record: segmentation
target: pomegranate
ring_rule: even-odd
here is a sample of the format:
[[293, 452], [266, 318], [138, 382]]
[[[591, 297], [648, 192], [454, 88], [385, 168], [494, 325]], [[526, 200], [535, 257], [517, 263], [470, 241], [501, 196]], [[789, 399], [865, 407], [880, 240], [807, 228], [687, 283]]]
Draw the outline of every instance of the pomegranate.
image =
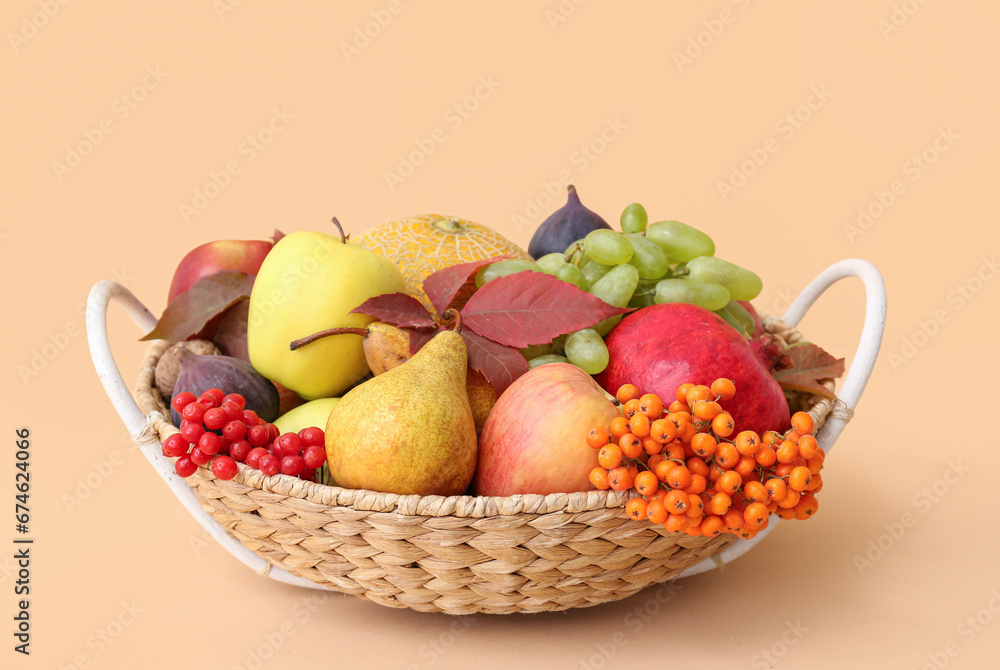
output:
[[790, 424], [790, 412], [783, 390], [771, 374], [771, 369], [788, 363], [778, 339], [766, 334], [750, 342], [717, 315], [701, 307], [680, 303], [667, 303], [641, 308], [624, 319], [604, 338], [611, 356], [607, 368], [595, 378], [612, 395], [622, 384], [632, 383], [643, 393], [656, 393], [667, 404], [675, 399], [676, 389], [685, 382], [708, 385], [720, 376], [731, 379], [736, 387], [736, 397], [722, 405], [733, 417], [737, 431], [752, 430], [762, 433], [767, 430], [786, 431]]

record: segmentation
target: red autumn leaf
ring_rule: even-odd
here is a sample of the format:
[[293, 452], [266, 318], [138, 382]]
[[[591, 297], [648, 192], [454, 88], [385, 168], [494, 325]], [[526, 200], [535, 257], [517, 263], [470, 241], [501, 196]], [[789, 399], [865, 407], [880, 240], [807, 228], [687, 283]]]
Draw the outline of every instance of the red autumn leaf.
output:
[[221, 314], [238, 302], [249, 297], [256, 276], [244, 272], [225, 270], [202, 277], [187, 290], [177, 296], [167, 306], [154, 329], [139, 340], [165, 339], [171, 341], [181, 341], [199, 332], [215, 317]]
[[443, 268], [427, 276], [422, 283], [424, 291], [439, 314], [443, 314], [448, 308], [457, 295], [464, 289], [474, 287], [474, 276], [481, 267], [506, 259], [512, 256], [498, 256], [485, 260], [468, 262]]
[[516, 379], [528, 371], [529, 367], [527, 362], [518, 349], [498, 344], [467, 329], [463, 328], [460, 332], [466, 344], [469, 364], [472, 369], [481, 373], [500, 395]]
[[783, 388], [817, 394], [832, 398], [835, 397], [828, 389], [819, 383], [820, 380], [840, 378], [845, 372], [844, 358], [837, 359], [815, 344], [805, 342], [801, 342], [787, 347], [784, 352], [792, 361], [792, 365], [785, 369], [774, 372], [773, 376]]
[[424, 305], [415, 298], [402, 292], [379, 295], [367, 300], [359, 306], [353, 309], [350, 313], [362, 313], [373, 317], [381, 321], [401, 327], [424, 328], [437, 326]]
[[461, 310], [463, 324], [480, 335], [505, 346], [520, 348], [536, 344], [547, 344], [560, 335], [590, 327], [607, 318], [632, 311], [628, 308], [615, 307], [573, 285], [548, 274], [524, 271], [494, 279], [481, 287]]
[[409, 339], [409, 349], [411, 357], [415, 353], [428, 342], [439, 332], [447, 329], [443, 327], [439, 327], [434, 329], [428, 328], [413, 329], [408, 331]]

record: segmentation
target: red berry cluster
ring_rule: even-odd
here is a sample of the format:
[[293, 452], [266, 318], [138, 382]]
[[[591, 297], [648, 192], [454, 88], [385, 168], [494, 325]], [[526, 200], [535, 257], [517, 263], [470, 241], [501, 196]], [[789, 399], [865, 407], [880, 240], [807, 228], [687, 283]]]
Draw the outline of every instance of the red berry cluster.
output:
[[171, 405], [181, 416], [180, 432], [169, 436], [162, 444], [163, 455], [176, 459], [175, 468], [178, 475], [185, 478], [193, 474], [200, 466], [209, 464], [214, 476], [223, 480], [231, 480], [238, 471], [237, 463], [241, 462], [270, 476], [284, 474], [312, 481], [316, 470], [326, 462], [324, 431], [317, 427], [306, 428], [297, 433], [280, 434], [276, 426], [259, 418], [253, 410], [246, 409], [245, 399], [239, 394], [224, 394], [221, 389], [211, 388], [196, 398], [191, 392], [180, 392], [172, 398]]

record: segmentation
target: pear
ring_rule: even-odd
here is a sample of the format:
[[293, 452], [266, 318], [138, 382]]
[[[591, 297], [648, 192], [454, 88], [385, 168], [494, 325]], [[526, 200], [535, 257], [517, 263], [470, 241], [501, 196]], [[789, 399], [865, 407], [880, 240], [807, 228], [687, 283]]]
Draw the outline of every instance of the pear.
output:
[[[407, 361], [410, 357], [409, 332], [388, 323], [376, 322], [369, 325], [364, 334], [363, 347], [368, 364], [374, 375], [379, 375]], [[498, 398], [497, 391], [481, 372], [469, 368], [467, 372], [467, 392], [476, 427], [477, 435], [480, 434], [487, 417]]]
[[466, 388], [467, 352], [462, 336], [454, 331], [441, 331], [409, 360], [351, 389], [331, 411], [326, 427], [326, 449], [331, 477], [343, 487], [401, 494], [436, 495], [460, 495], [466, 491], [475, 472], [477, 452], [476, 430]]

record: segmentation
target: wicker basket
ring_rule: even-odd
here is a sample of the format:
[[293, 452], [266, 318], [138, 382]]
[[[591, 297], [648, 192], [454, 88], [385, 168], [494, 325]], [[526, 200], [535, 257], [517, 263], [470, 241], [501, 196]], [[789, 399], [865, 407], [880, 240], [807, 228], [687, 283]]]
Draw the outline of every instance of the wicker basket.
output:
[[[732, 543], [747, 543], [727, 534], [712, 538], [694, 537], [628, 518], [623, 511], [628, 492], [598, 491], [562, 494], [497, 497], [399, 495], [321, 485], [282, 475], [270, 477], [240, 463], [237, 476], [229, 481], [218, 480], [204, 467], [186, 480], [203, 508], [234, 539], [265, 561], [261, 573], [279, 568], [317, 587], [354, 595], [388, 606], [451, 614], [537, 612], [592, 606], [628, 597], [653, 584], [670, 580], [709, 557], [716, 557]], [[148, 351], [135, 390], [142, 418], [122, 416], [142, 428], [132, 432], [166, 480], [173, 462], [154, 452], [176, 428], [169, 422], [169, 411], [153, 382], [155, 363], [171, 343], [157, 340]], [[822, 396], [792, 397], [793, 408], [810, 411], [819, 428], [835, 406]], [[803, 337], [785, 321], [767, 317], [764, 327], [790, 344]], [[129, 306], [127, 290], [117, 286], [119, 295], [139, 322], [141, 303]], [[101, 351], [94, 351], [95, 365], [102, 370]], [[107, 375], [101, 375], [112, 396]]]

